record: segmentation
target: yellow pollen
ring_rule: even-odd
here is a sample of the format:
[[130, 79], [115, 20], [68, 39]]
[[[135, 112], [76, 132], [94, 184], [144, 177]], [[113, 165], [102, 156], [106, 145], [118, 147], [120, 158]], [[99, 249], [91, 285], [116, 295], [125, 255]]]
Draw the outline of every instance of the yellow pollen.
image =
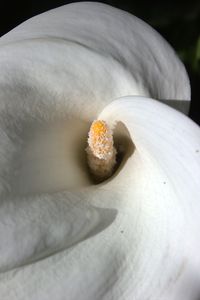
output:
[[101, 120], [95, 120], [92, 124], [89, 133], [88, 143], [91, 150], [94, 155], [100, 159], [104, 159], [104, 160], [108, 159], [112, 156], [113, 152], [113, 141], [112, 132], [109, 128], [105, 121]]
[[98, 137], [106, 133], [107, 131], [107, 126], [105, 122], [100, 120], [96, 120], [98, 121], [94, 121], [91, 126], [90, 130], [91, 134], [95, 135], [94, 136], [94, 137]]

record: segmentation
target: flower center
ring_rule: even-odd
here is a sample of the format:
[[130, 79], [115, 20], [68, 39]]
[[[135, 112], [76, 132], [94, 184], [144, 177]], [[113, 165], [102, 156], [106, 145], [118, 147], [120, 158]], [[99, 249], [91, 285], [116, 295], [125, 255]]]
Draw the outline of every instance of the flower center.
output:
[[98, 159], [108, 160], [113, 153], [113, 139], [112, 132], [108, 126], [105, 121], [99, 120], [92, 122], [92, 124], [89, 133], [88, 143], [91, 150], [95, 157], [100, 158]]
[[88, 164], [91, 173], [95, 178], [96, 180], [101, 181], [105, 180], [113, 174], [114, 168], [116, 164], [116, 154], [117, 152], [114, 146], [112, 131], [106, 122], [102, 120], [95, 120], [92, 124], [88, 136], [88, 147], [86, 148]]
[[[105, 180], [113, 178], [119, 173], [128, 158], [133, 152], [134, 147], [126, 127], [120, 122], [117, 123], [113, 131], [111, 129], [105, 121], [101, 120], [94, 121], [89, 129], [89, 123], [75, 118], [65, 118], [63, 119], [37, 122], [27, 119], [17, 130], [15, 124], [9, 130], [11, 136], [14, 131], [16, 138], [14, 152], [12, 157], [7, 165], [9, 171], [5, 177], [8, 188], [8, 194], [19, 195], [36, 194], [54, 192], [61, 190], [72, 190], [86, 187], [103, 182]], [[86, 139], [88, 130], [88, 142]]]

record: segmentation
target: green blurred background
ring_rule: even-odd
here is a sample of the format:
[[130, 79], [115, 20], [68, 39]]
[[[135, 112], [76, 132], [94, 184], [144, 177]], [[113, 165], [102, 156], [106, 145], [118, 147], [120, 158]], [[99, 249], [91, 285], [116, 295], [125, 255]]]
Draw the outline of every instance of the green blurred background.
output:
[[[192, 0], [185, 3], [177, 1], [164, 1], [166, 2], [152, 0], [151, 2], [134, 0], [136, 1], [120, 1], [108, 0], [103, 2], [127, 11], [139, 17], [151, 25], [170, 43], [186, 66], [190, 78], [192, 93], [192, 99], [190, 112], [190, 116], [194, 121], [200, 125], [200, 94], [199, 90], [200, 80], [200, 1], [196, 1]], [[19, 0], [11, 2], [5, 1], [1, 1], [0, 6], [1, 15], [0, 24], [0, 35], [4, 34], [28, 18], [52, 8], [72, 2], [76, 2], [78, 1], [55, 0], [43, 0], [39, 1], [35, 0], [28, 0], [25, 2]]]

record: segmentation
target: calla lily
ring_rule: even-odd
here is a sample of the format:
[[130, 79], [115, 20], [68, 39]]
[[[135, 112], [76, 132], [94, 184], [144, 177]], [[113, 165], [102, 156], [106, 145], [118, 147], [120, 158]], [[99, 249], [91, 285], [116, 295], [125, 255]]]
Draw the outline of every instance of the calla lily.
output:
[[[190, 86], [184, 67], [171, 48], [153, 29], [137, 18], [119, 10], [103, 4], [85, 2], [67, 5], [32, 18], [19, 26], [0, 39], [0, 97], [1, 101], [0, 146], [0, 190], [1, 194], [0, 211], [0, 291], [1, 299], [86, 299], [144, 300], [149, 299], [196, 299], [200, 293], [200, 257], [199, 253], [200, 205], [199, 201], [200, 151], [199, 127], [183, 114], [169, 107], [166, 103], [186, 113], [189, 106]], [[98, 118], [104, 120], [113, 128], [116, 145], [123, 148], [123, 156], [116, 172], [107, 180], [95, 185], [88, 173], [85, 150], [88, 130], [91, 122]]]

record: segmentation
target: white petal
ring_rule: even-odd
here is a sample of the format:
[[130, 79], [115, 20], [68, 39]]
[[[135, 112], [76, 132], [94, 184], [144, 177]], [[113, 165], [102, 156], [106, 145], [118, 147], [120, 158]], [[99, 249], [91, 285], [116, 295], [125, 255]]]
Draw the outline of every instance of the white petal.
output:
[[199, 234], [200, 220], [198, 179], [200, 175], [200, 159], [199, 154], [200, 144], [199, 137], [200, 129], [191, 121], [179, 113], [150, 99], [133, 97], [119, 100], [110, 104], [99, 117], [107, 119], [111, 122], [120, 121], [125, 124], [135, 144], [135, 150], [118, 174], [111, 180], [97, 187], [92, 187], [76, 193], [85, 204], [104, 208], [117, 210], [116, 219], [106, 229], [59, 254], [50, 257], [21, 269], [2, 275], [2, 281], [0, 287], [2, 295], [8, 295], [10, 299], [15, 299], [16, 295], [21, 299], [61, 299], [66, 297], [70, 299], [122, 299], [172, 299], [195, 299], [199, 292], [200, 268], [199, 245]]
[[[187, 105], [179, 109], [186, 111], [190, 92], [189, 82], [183, 66], [163, 39], [145, 23], [130, 15], [110, 7], [95, 3], [78, 3], [56, 9], [27, 21], [3, 37], [0, 42], [0, 87], [1, 111], [0, 185], [1, 199], [0, 234], [2, 242], [0, 248], [1, 270], [5, 271], [14, 267], [22, 267], [1, 274], [0, 291], [2, 299], [69, 299], [98, 300], [145, 299], [189, 299], [198, 292], [199, 269], [198, 240], [199, 223], [197, 179], [199, 175], [199, 129], [193, 123], [176, 112], [149, 99], [137, 98], [122, 99], [108, 106], [101, 115], [111, 121], [120, 120], [127, 126], [136, 149], [113, 179], [99, 186], [92, 186], [73, 155], [79, 147], [76, 140], [70, 141], [82, 123], [84, 128], [77, 132], [77, 139], [85, 131], [89, 121], [97, 116], [100, 111], [116, 97], [132, 94], [176, 101], [185, 100]], [[60, 119], [74, 122], [78, 118], [81, 122], [72, 129], [68, 126], [69, 149], [66, 162], [62, 151], [64, 142], [63, 134], [41, 134], [39, 125], [52, 124]], [[16, 162], [22, 156], [22, 167], [18, 174], [13, 174]], [[50, 186], [55, 191], [70, 188], [70, 191], [48, 194]], [[74, 180], [72, 176], [76, 176], [78, 189], [73, 191], [71, 184]], [[43, 259], [39, 259], [62, 250], [64, 251]], [[36, 179], [38, 170], [44, 173]], [[13, 183], [13, 175], [20, 180]], [[55, 164], [50, 158], [52, 154], [55, 158]], [[65, 164], [69, 167], [66, 177]], [[54, 142], [62, 147], [55, 148]]]
[[[113, 102], [106, 108], [98, 118], [106, 120], [111, 124], [117, 121], [123, 122], [130, 134], [136, 148], [134, 153], [116, 178], [110, 184], [112, 190], [125, 190], [124, 204], [133, 214], [127, 221], [127, 225], [133, 230], [128, 237], [126, 264], [127, 270], [132, 263], [134, 276], [131, 283], [131, 275], [129, 271], [129, 285], [130, 295], [126, 298], [130, 300], [133, 295], [138, 295], [138, 299], [145, 299], [148, 295], [150, 299], [196, 299], [200, 294], [199, 284], [200, 280], [200, 257], [199, 253], [200, 241], [199, 237], [200, 223], [200, 193], [199, 189], [200, 167], [200, 128], [193, 122], [174, 110], [153, 100], [136, 97], [126, 97]], [[137, 215], [137, 226], [133, 226], [133, 219]], [[134, 265], [134, 261], [137, 266], [136, 271]], [[138, 209], [134, 208], [138, 205]]]
[[[57, 109], [68, 110], [69, 114], [75, 114], [93, 120], [106, 104], [118, 97], [129, 95], [140, 95], [147, 96], [157, 99], [164, 99], [181, 110], [188, 112], [190, 95], [190, 87], [188, 78], [183, 65], [179, 60], [172, 49], [162, 37], [148, 25], [139, 19], [127, 13], [103, 4], [87, 2], [85, 3], [75, 3], [55, 9], [35, 17], [25, 22], [1, 38], [0, 42], [1, 94], [4, 86], [7, 91], [6, 97], [10, 99], [22, 97], [20, 93], [23, 88], [23, 98], [27, 101], [38, 103], [38, 98], [47, 105], [56, 104]], [[179, 105], [178, 100], [185, 100]]]
[[5, 198], [0, 207], [0, 234], [1, 238], [0, 257], [0, 271], [1, 273], [17, 267], [30, 264], [42, 258], [52, 255], [61, 250], [66, 249], [75, 245], [83, 240], [96, 234], [107, 227], [114, 219], [116, 214], [115, 210], [97, 208], [87, 205], [73, 193], [67, 192], [54, 193], [56, 194], [27, 197]]

